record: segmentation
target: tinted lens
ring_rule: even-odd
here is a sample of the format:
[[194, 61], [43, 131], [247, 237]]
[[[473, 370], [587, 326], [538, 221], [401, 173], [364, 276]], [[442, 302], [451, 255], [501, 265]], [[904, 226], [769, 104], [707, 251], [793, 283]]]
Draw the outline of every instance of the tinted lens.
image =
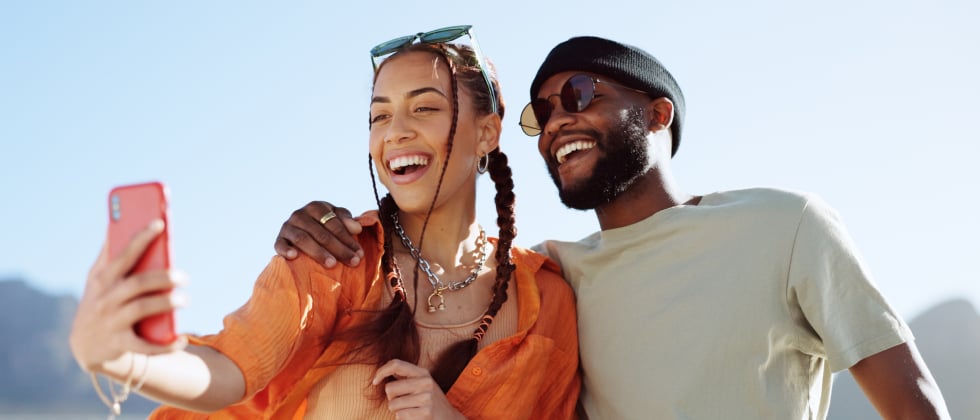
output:
[[448, 42], [465, 35], [471, 26], [469, 25], [463, 25], [461, 26], [455, 26], [434, 30], [421, 35], [420, 40], [426, 43], [439, 43]]
[[[589, 75], [577, 74], [568, 79], [562, 87], [560, 93], [560, 101], [564, 110], [571, 113], [581, 112], [589, 106], [594, 97], [595, 87], [594, 80]], [[535, 136], [539, 134], [547, 123], [553, 110], [551, 103], [543, 98], [537, 98], [527, 105], [522, 113], [520, 123], [525, 133], [530, 136]]]
[[534, 103], [529, 103], [524, 108], [521, 114], [519, 123], [524, 133], [529, 136], [537, 136], [541, 131], [533, 104]]
[[560, 97], [563, 108], [568, 112], [577, 113], [586, 109], [591, 102], [594, 96], [595, 86], [591, 77], [579, 74], [572, 77], [562, 86]]
[[532, 107], [539, 127], [546, 125], [554, 108], [548, 100], [540, 98], [538, 98], [529, 103]]
[[410, 35], [401, 37], [379, 44], [370, 50], [372, 57], [379, 57], [396, 51], [402, 48], [407, 44], [411, 43], [415, 39], [417, 35]]

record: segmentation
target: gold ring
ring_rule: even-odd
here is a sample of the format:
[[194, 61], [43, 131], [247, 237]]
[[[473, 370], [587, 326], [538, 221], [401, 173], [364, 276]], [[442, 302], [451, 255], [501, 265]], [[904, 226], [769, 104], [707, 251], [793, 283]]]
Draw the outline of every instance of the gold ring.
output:
[[328, 211], [327, 213], [322, 216], [319, 220], [320, 224], [325, 224], [332, 219], [336, 218], [338, 216], [333, 212], [335, 211]]

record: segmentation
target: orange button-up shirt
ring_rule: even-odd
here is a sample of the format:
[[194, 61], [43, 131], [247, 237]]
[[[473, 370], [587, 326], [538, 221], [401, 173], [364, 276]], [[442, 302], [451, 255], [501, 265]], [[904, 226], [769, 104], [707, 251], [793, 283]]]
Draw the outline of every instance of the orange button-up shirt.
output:
[[[152, 414], [155, 419], [252, 418], [288, 419], [302, 418], [311, 388], [347, 359], [350, 343], [332, 341], [331, 336], [368, 320], [368, 316], [356, 309], [376, 309], [386, 287], [380, 265], [383, 235], [374, 212], [360, 217], [365, 228], [358, 238], [365, 253], [364, 263], [354, 267], [338, 265], [331, 269], [305, 256], [289, 261], [276, 256], [257, 279], [250, 301], [224, 319], [224, 328], [219, 334], [191, 339], [194, 344], [211, 346], [234, 361], [245, 376], [246, 392], [242, 401], [210, 415], [163, 406]], [[448, 392], [447, 398], [465, 417], [473, 419], [554, 419], [573, 418], [579, 390], [577, 327], [573, 292], [560, 276], [558, 267], [544, 256], [515, 246], [511, 251], [516, 268], [512, 281], [516, 281], [518, 302], [518, 332], [491, 344], [477, 353]]]

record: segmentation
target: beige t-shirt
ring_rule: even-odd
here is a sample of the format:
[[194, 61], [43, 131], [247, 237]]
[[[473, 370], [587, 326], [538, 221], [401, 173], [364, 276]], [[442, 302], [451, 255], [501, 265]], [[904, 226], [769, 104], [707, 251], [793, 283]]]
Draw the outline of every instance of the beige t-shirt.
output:
[[565, 276], [576, 292], [583, 377], [582, 405], [591, 419], [825, 419], [830, 399], [831, 372], [846, 369], [864, 358], [912, 339], [909, 329], [878, 292], [835, 212], [815, 196], [768, 189], [752, 189], [709, 194], [698, 205], [669, 208], [631, 226], [598, 232], [578, 242], [545, 242], [546, 253], [561, 264]]

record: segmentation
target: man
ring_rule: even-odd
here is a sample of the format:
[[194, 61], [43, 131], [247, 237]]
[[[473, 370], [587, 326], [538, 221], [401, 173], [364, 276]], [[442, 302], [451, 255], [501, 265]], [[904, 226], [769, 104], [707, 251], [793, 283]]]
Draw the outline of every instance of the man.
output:
[[[591, 419], [677, 418], [718, 419], [825, 419], [830, 400], [831, 372], [848, 368], [883, 418], [949, 418], [942, 395], [914, 345], [909, 328], [876, 290], [835, 212], [815, 196], [771, 189], [727, 191], [698, 196], [682, 192], [671, 174], [670, 160], [680, 143], [684, 113], [684, 96], [672, 76], [654, 57], [635, 47], [596, 37], [578, 37], [555, 46], [541, 66], [531, 85], [531, 103], [520, 119], [526, 133], [538, 136], [539, 150], [566, 206], [594, 210], [602, 230], [578, 242], [547, 241], [542, 249], [561, 265], [565, 276], [577, 293], [581, 359], [584, 376], [581, 404]], [[277, 252], [294, 256], [296, 247], [332, 264], [335, 255], [348, 264], [357, 251], [345, 230], [357, 230], [347, 212], [324, 203], [313, 203], [293, 214], [277, 240]], [[322, 226], [316, 219], [332, 209], [345, 216]]]

